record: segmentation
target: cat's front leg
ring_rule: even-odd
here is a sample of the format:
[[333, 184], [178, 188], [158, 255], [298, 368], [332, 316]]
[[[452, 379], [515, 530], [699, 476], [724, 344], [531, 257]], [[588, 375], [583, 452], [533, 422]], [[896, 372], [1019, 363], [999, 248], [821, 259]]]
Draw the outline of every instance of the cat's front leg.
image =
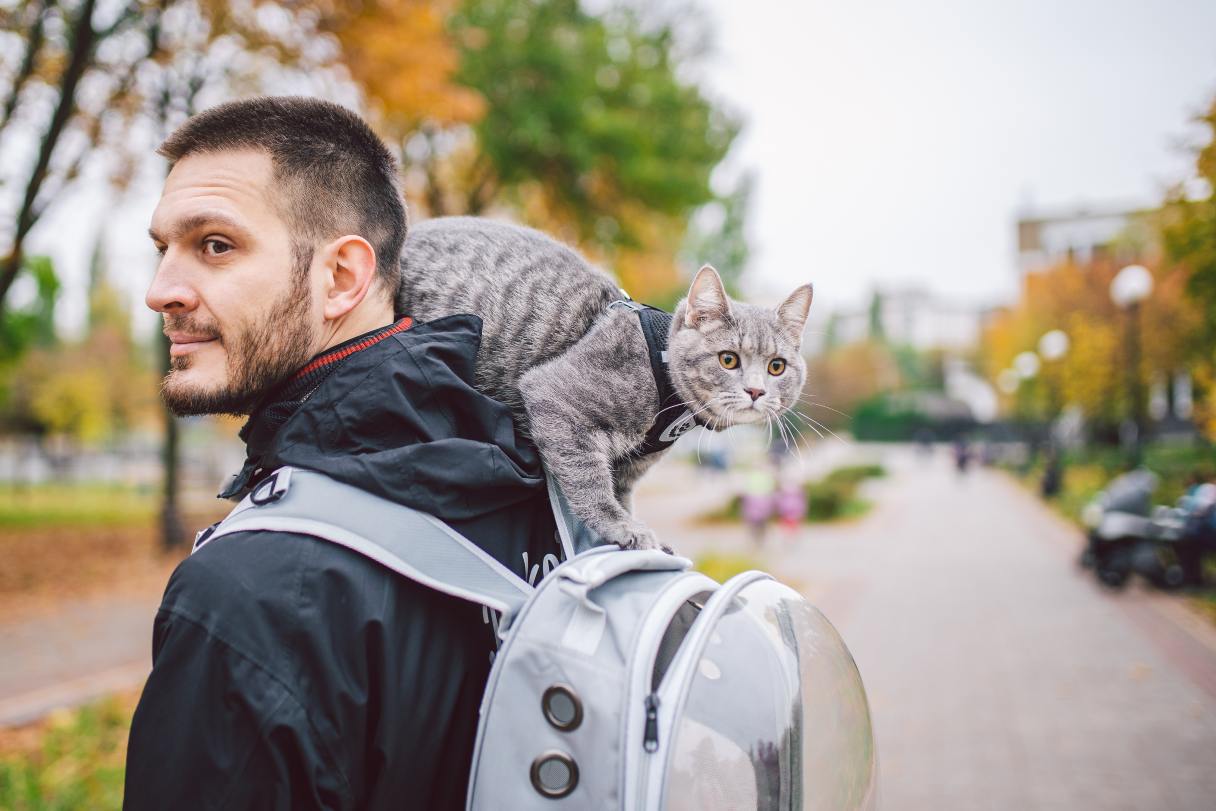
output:
[[[567, 396], [556, 396], [542, 386], [540, 392], [521, 385], [531, 432], [550, 475], [554, 477], [575, 514], [605, 541], [630, 549], [661, 548], [652, 530], [633, 517], [618, 497], [618, 489], [614, 480], [613, 460], [621, 455], [615, 435], [597, 428], [577, 406], [578, 401]], [[628, 497], [629, 487], [623, 493]]]
[[635, 519], [617, 497], [621, 491], [614, 482], [614, 461], [623, 458], [642, 441], [658, 407], [658, 392], [651, 370], [645, 340], [635, 313], [622, 309], [607, 314], [583, 339], [562, 355], [525, 373], [518, 384], [531, 432], [549, 471], [556, 479], [577, 516], [605, 540], [632, 549], [658, 548], [657, 538], [645, 524]]
[[533, 422], [533, 435], [550, 474], [554, 477], [576, 515], [607, 542], [615, 543], [626, 549], [644, 549], [659, 548], [660, 544], [652, 530], [632, 516], [616, 495], [609, 438], [594, 432], [576, 432], [568, 430], [568, 425], [552, 422], [538, 423], [530, 412]]
[[638, 457], [626, 457], [615, 465], [614, 476], [614, 491], [617, 500], [628, 513], [633, 514], [633, 490], [637, 482], [658, 460], [665, 451], [661, 451]]

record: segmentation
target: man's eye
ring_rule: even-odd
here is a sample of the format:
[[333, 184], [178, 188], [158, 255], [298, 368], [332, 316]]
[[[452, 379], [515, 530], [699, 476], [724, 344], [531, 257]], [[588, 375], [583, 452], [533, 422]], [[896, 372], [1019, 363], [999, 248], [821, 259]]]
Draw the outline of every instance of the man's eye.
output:
[[158, 256], [162, 257], [166, 254], [167, 250], [167, 246], [157, 245], [155, 249]]
[[215, 239], [208, 239], [204, 241], [204, 251], [209, 255], [215, 256], [226, 253], [232, 249], [232, 246], [225, 242]]

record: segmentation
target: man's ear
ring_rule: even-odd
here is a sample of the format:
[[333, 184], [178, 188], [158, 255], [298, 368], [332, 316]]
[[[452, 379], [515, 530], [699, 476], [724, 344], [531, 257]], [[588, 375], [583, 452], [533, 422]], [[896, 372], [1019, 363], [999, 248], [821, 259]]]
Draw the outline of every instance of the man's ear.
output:
[[321, 251], [324, 265], [324, 316], [327, 321], [335, 320], [347, 314], [361, 302], [372, 288], [376, 278], [376, 257], [374, 248], [362, 237], [354, 235], [345, 235], [331, 242]]
[[709, 265], [705, 265], [697, 273], [690, 287], [685, 310], [685, 327], [695, 327], [703, 322], [712, 320], [729, 321], [731, 316], [730, 302], [722, 282], [715, 269]]

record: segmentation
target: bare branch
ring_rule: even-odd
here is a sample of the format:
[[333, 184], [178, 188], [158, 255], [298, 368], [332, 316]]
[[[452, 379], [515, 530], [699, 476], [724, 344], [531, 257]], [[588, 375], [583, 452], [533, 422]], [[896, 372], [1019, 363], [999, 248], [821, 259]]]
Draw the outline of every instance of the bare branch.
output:
[[70, 40], [70, 59], [61, 77], [57, 105], [41, 141], [38, 157], [27, 184], [22, 204], [17, 216], [16, 227], [8, 255], [0, 263], [0, 310], [22, 264], [22, 253], [25, 239], [36, 221], [39, 210], [35, 204], [47, 175], [52, 156], [68, 122], [76, 111], [76, 93], [80, 80], [92, 61], [97, 40], [92, 20], [97, 0], [84, 0], [77, 19], [72, 28]]
[[45, 25], [49, 4], [44, 0], [29, 3], [27, 9], [29, 30], [25, 40], [25, 51], [0, 114], [0, 132], [2, 132], [10, 121], [18, 105], [21, 94], [26, 84], [33, 75], [37, 64], [38, 57], [45, 42]]

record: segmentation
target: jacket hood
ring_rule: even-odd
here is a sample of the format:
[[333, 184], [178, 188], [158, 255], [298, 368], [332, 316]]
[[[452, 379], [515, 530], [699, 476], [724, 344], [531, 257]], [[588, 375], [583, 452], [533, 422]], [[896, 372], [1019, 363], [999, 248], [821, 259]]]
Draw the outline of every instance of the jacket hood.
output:
[[534, 445], [518, 434], [509, 409], [473, 388], [475, 358], [480, 340], [480, 318], [459, 314], [410, 327], [344, 357], [277, 429], [266, 429], [266, 408], [254, 414], [242, 432], [248, 443], [247, 469], [256, 469], [255, 479], [287, 464], [315, 471], [449, 521], [473, 519], [535, 497], [545, 486], [540, 459]]

